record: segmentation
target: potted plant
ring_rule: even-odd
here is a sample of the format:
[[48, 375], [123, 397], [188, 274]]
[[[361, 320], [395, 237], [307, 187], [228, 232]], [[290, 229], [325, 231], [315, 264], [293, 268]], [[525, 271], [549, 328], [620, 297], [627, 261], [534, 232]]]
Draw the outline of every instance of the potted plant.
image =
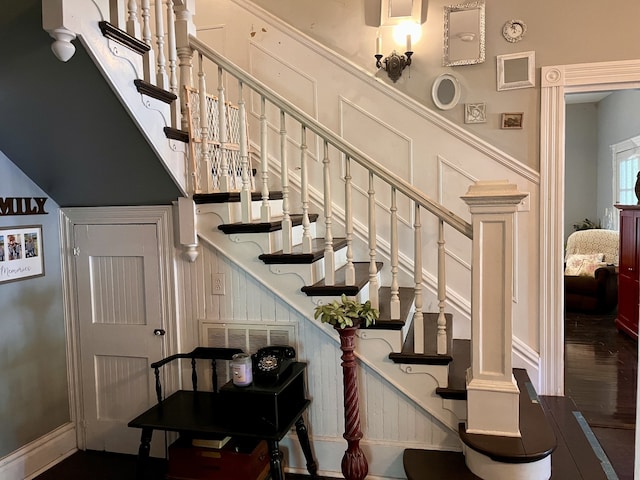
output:
[[348, 298], [345, 294], [342, 294], [340, 301], [336, 300], [326, 305], [320, 305], [315, 308], [314, 317], [316, 320], [320, 317], [321, 322], [330, 324], [337, 329], [344, 329], [348, 327], [353, 327], [358, 328], [364, 320], [365, 327], [372, 325], [379, 318], [379, 310], [373, 307], [368, 299], [364, 304], [356, 300]]
[[331, 325], [336, 329], [340, 336], [342, 355], [342, 362], [344, 393], [344, 413], [346, 430], [343, 436], [349, 445], [342, 459], [341, 467], [345, 480], [362, 480], [367, 476], [368, 470], [367, 460], [359, 445], [360, 440], [363, 435], [360, 429], [358, 389], [356, 371], [357, 366], [354, 355], [356, 330], [363, 325], [367, 327], [374, 323], [379, 318], [379, 310], [373, 307], [370, 301], [362, 302], [349, 298], [343, 294], [340, 300], [335, 300], [329, 304], [316, 306], [313, 317]]

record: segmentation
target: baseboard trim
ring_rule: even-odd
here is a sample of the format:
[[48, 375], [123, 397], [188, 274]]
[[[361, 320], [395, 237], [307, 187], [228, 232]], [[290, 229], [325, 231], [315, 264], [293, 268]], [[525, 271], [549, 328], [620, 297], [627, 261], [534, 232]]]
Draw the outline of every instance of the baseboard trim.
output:
[[[408, 448], [424, 448], [438, 450], [446, 448], [441, 446], [412, 443], [386, 442], [373, 440], [369, 441], [365, 438], [360, 441], [360, 446], [368, 462], [368, 472], [367, 479], [374, 480], [406, 479], [403, 463], [404, 451]], [[343, 478], [341, 470], [341, 460], [347, 448], [347, 442], [341, 438], [318, 436], [312, 436], [311, 443], [316, 459], [323, 459], [318, 474], [323, 477], [338, 478]], [[305, 459], [301, 450], [296, 436], [289, 434], [279, 443], [286, 459], [286, 471], [290, 473], [304, 474], [308, 475]]]
[[37, 439], [0, 460], [0, 478], [7, 480], [30, 480], [77, 451], [76, 429], [74, 424], [68, 423]]

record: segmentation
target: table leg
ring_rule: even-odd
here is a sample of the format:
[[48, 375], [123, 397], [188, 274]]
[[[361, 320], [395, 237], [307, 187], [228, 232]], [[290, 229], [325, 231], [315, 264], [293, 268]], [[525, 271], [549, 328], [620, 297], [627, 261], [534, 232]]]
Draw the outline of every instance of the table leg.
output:
[[152, 436], [153, 429], [149, 428], [143, 428], [142, 430], [140, 446], [138, 451], [138, 455], [136, 471], [136, 476], [137, 480], [144, 480], [145, 473], [148, 462], [150, 451], [150, 444]]
[[282, 463], [282, 454], [279, 448], [279, 442], [276, 440], [269, 440], [268, 444], [270, 456], [270, 460], [271, 480], [284, 480], [284, 473]]
[[302, 450], [305, 457], [307, 469], [312, 478], [317, 478], [317, 465], [312, 452], [308, 434], [307, 428], [304, 422], [303, 416], [299, 416], [301, 417], [296, 421], [296, 431], [299, 442]]

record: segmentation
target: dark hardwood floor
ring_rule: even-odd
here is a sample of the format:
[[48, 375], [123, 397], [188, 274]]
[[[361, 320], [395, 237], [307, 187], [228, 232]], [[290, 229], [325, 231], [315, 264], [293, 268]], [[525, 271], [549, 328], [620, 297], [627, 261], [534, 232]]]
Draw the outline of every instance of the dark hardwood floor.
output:
[[565, 395], [572, 398], [606, 454], [620, 480], [633, 480], [635, 447], [636, 388], [637, 380], [638, 350], [637, 342], [615, 328], [615, 312], [607, 315], [592, 315], [567, 312], [565, 320]]

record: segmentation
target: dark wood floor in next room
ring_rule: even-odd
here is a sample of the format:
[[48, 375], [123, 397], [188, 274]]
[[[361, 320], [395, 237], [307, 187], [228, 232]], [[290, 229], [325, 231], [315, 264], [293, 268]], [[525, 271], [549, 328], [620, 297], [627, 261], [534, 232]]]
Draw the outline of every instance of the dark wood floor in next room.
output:
[[618, 331], [615, 327], [615, 312], [607, 315], [592, 315], [567, 312], [565, 320], [565, 395], [571, 397], [596, 437], [620, 480], [632, 480], [634, 465], [638, 348], [637, 341]]

